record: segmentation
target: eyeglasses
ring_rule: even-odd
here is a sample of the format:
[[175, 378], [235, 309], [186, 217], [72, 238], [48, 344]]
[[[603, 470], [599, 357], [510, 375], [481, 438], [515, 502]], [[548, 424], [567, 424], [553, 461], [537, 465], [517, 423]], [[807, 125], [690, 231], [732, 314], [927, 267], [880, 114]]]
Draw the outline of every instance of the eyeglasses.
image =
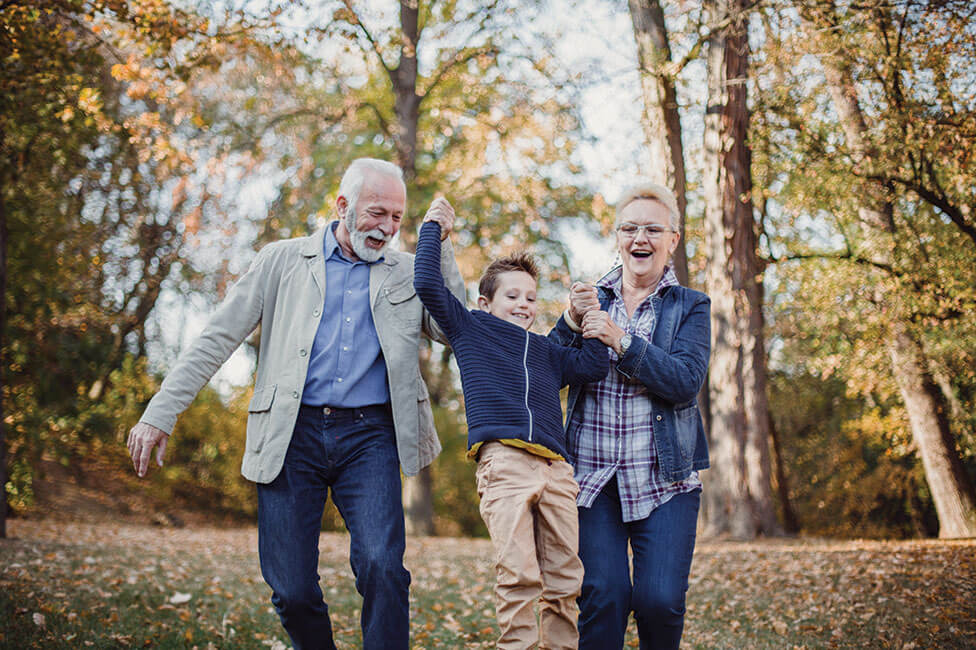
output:
[[675, 232], [673, 229], [657, 224], [652, 224], [640, 225], [628, 222], [624, 222], [617, 226], [616, 230], [623, 236], [629, 239], [633, 239], [637, 237], [641, 231], [646, 231], [649, 239], [658, 239], [666, 233]]

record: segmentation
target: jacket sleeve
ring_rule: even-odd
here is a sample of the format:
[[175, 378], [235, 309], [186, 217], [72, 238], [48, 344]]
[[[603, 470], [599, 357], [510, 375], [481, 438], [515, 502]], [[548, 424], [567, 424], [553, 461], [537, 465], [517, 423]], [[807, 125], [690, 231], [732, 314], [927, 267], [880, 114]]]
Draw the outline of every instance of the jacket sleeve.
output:
[[[597, 339], [581, 339], [580, 347], [574, 347], [570, 345], [559, 345], [562, 357], [562, 365], [561, 386], [582, 384], [600, 381], [606, 376], [609, 370], [609, 356], [606, 346]], [[550, 341], [554, 340], [550, 332]]]
[[261, 320], [266, 282], [266, 268], [270, 265], [267, 260], [271, 246], [266, 246], [257, 255], [246, 273], [234, 284], [216, 310], [200, 335], [181, 355], [162, 383], [159, 391], [150, 401], [140, 420], [171, 434], [179, 416], [192, 402], [198, 393], [236, 349], [255, 328]]
[[641, 337], [634, 337], [628, 350], [618, 361], [616, 368], [623, 375], [641, 382], [657, 397], [674, 404], [686, 403], [694, 399], [704, 383], [708, 367], [710, 351], [710, 301], [706, 295], [690, 307], [678, 325], [670, 353]]
[[[456, 336], [469, 315], [464, 305], [457, 296], [464, 297], [464, 286], [450, 244], [440, 242], [440, 225], [435, 222], [425, 222], [421, 228], [414, 260], [414, 287], [425, 308], [425, 332], [443, 342], [448, 342], [437, 336], [438, 332], [436, 326], [448, 340]], [[446, 280], [453, 286], [449, 288], [445, 281], [445, 269], [449, 274]], [[432, 323], [426, 323], [427, 319], [432, 319]], [[445, 261], [445, 251], [449, 260]]]

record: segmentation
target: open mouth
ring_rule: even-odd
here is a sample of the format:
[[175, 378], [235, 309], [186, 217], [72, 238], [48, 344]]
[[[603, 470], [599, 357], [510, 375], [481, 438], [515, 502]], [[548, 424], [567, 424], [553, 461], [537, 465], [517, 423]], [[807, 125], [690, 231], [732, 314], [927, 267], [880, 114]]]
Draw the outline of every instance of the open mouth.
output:
[[530, 316], [527, 314], [517, 313], [513, 313], [512, 315], [513, 317], [525, 320], [529, 320]]
[[640, 258], [647, 258], [652, 256], [654, 254], [650, 251], [642, 250], [638, 250], [636, 251], [632, 251], [631, 254], [633, 257]]
[[365, 240], [366, 244], [372, 248], [382, 248], [387, 242], [383, 239], [379, 239], [371, 236], [367, 236]]

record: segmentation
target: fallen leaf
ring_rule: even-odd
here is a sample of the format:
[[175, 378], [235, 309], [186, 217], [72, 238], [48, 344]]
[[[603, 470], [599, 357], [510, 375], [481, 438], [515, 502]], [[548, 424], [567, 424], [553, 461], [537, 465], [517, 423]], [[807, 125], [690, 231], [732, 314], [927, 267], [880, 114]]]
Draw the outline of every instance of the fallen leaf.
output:
[[191, 599], [191, 594], [179, 592], [175, 592], [169, 599], [169, 603], [174, 604], [174, 605], [188, 603]]

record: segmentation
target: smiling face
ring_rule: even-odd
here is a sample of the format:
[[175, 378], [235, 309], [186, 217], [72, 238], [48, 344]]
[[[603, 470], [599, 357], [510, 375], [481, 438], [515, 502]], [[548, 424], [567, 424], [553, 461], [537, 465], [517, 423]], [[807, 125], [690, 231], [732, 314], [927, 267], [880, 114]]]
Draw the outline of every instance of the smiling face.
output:
[[337, 212], [342, 218], [336, 232], [336, 237], [346, 256], [353, 259], [357, 258], [367, 262], [373, 262], [379, 259], [391, 239], [399, 230], [406, 203], [406, 194], [404, 184], [397, 177], [368, 170], [365, 175], [359, 195], [351, 200], [341, 194], [336, 201]]
[[532, 326], [536, 315], [536, 281], [528, 272], [516, 270], [499, 273], [496, 278], [496, 285], [494, 293], [491, 298], [481, 295], [478, 299], [479, 308], [497, 317], [517, 325], [527, 330]]
[[[660, 279], [666, 266], [678, 243], [679, 235], [672, 230], [670, 221], [671, 215], [669, 209], [658, 200], [641, 198], [631, 201], [619, 213], [617, 219], [617, 245], [624, 269], [624, 273], [632, 277], [644, 280], [651, 284], [656, 284]], [[634, 230], [633, 225], [638, 227], [636, 233], [628, 233], [627, 230]], [[651, 228], [640, 228], [640, 226], [651, 226]]]

